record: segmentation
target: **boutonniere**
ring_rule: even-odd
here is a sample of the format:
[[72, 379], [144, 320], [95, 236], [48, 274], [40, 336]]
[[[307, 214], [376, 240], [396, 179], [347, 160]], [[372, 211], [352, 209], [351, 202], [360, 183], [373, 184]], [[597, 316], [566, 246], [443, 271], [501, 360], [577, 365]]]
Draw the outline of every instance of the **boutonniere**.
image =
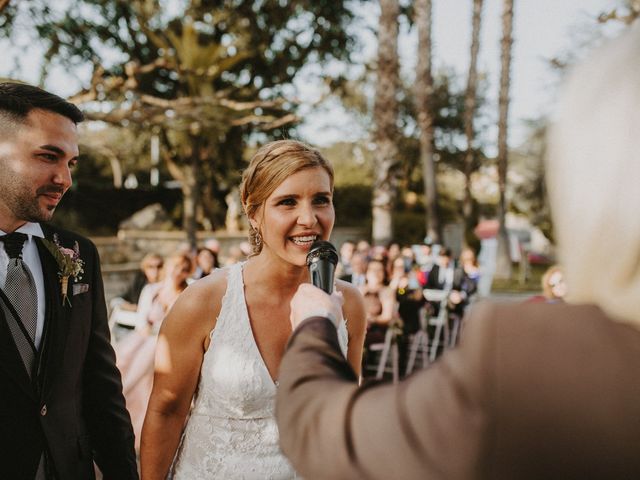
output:
[[54, 233], [53, 240], [43, 239], [43, 243], [53, 256], [57, 263], [60, 270], [58, 274], [61, 286], [61, 292], [63, 299], [63, 306], [65, 302], [72, 306], [67, 294], [68, 288], [69, 277], [73, 277], [77, 281], [82, 278], [84, 262], [79, 256], [79, 243], [76, 241], [73, 248], [67, 248], [62, 246], [59, 241], [58, 235]]

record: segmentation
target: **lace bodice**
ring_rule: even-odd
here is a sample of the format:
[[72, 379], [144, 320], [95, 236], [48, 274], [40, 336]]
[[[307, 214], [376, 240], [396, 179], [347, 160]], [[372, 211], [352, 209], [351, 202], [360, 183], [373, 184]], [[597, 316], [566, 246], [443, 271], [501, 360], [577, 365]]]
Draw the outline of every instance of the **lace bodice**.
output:
[[[258, 349], [251, 327], [244, 295], [244, 286], [242, 276], [242, 264], [235, 264], [227, 268], [227, 289], [222, 301], [221, 309], [211, 336], [210, 346], [204, 356], [199, 382], [192, 410], [184, 432], [174, 469], [173, 480], [236, 479], [287, 479], [296, 478], [295, 472], [279, 449], [277, 427], [274, 416], [274, 404], [277, 385], [271, 378]], [[347, 347], [347, 330], [343, 321], [338, 330], [340, 346], [345, 356]]]

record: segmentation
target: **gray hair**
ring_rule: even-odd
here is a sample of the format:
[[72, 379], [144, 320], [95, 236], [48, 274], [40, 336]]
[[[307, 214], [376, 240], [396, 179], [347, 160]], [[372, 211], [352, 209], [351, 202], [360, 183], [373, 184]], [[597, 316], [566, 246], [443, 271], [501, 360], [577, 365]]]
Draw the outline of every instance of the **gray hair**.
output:
[[574, 70], [563, 92], [556, 122], [550, 132], [547, 162], [549, 191], [561, 262], [564, 266], [569, 292], [567, 300], [574, 303], [590, 303], [598, 305], [613, 318], [640, 326], [640, 64], [640, 26], [636, 25], [619, 38], [604, 45], [589, 59]]

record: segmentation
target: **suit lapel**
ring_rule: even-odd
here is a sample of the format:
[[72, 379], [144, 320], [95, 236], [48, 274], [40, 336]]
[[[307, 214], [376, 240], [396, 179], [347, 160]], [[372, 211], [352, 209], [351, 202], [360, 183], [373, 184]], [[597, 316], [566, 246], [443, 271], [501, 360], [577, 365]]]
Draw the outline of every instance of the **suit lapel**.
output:
[[13, 336], [6, 322], [12, 320], [5, 317], [4, 311], [0, 307], [0, 367], [6, 372], [8, 376], [12, 377], [17, 384], [35, 401], [37, 401], [36, 394], [23, 361], [13, 339]]
[[[59, 368], [63, 358], [70, 321], [71, 308], [63, 303], [58, 273], [59, 268], [54, 258], [43, 244], [39, 237], [36, 241], [42, 266], [46, 300], [45, 323], [38, 361], [38, 375], [42, 388], [42, 397], [45, 398], [49, 391], [55, 375]], [[48, 226], [42, 225], [45, 238], [52, 240], [53, 231]]]

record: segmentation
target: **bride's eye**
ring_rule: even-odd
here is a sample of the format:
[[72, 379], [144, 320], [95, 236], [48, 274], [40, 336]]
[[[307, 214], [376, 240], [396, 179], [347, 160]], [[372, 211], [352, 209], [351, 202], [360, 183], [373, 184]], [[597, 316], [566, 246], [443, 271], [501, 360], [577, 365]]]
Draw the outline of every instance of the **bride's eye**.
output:
[[296, 204], [296, 200], [293, 198], [284, 198], [277, 203], [278, 206], [282, 205], [285, 206], [295, 206]]

